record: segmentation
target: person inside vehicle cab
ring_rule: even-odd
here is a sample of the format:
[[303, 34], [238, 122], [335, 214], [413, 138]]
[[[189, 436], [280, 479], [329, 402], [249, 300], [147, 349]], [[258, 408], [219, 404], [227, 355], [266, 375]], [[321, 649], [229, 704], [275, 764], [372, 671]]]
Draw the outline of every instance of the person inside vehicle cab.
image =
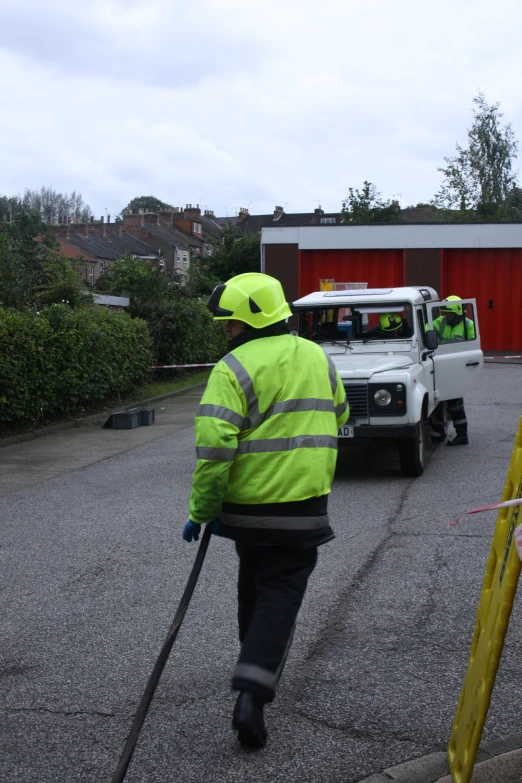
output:
[[386, 312], [379, 315], [379, 323], [364, 333], [364, 339], [393, 339], [408, 338], [412, 336], [413, 332], [412, 327], [408, 325], [407, 321], [402, 319], [399, 313], [394, 313]]

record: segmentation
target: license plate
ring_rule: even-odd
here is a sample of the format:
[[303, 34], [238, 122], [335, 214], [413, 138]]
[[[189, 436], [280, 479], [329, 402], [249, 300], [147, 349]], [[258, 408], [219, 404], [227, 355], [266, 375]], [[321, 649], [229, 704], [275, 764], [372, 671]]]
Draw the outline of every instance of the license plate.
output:
[[354, 428], [353, 426], [349, 426], [343, 425], [342, 427], [338, 428], [338, 437], [341, 438], [353, 438], [354, 436]]

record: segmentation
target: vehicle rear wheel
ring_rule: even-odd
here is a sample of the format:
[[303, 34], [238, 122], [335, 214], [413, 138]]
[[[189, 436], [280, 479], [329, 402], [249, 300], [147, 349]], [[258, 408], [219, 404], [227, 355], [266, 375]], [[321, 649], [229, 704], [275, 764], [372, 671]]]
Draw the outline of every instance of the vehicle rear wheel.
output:
[[417, 435], [415, 438], [406, 438], [400, 440], [398, 446], [400, 466], [403, 474], [410, 477], [418, 477], [423, 473], [426, 462], [426, 426], [425, 422], [420, 422], [418, 426]]

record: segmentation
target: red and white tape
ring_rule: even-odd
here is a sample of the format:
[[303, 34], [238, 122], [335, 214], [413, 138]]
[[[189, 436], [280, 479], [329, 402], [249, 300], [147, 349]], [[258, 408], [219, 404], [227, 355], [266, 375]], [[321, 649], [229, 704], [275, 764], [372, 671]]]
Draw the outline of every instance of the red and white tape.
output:
[[458, 524], [463, 516], [507, 507], [522, 505], [522, 497], [510, 500], [475, 508], [461, 513], [455, 521], [449, 520], [448, 523], [449, 528]]
[[485, 356], [484, 358], [488, 360], [495, 360], [516, 359], [522, 359], [522, 354], [520, 355], [512, 355], [496, 356], [498, 355], [492, 356]]
[[216, 363], [199, 363], [197, 364], [184, 364], [162, 365], [157, 365], [152, 368], [154, 369], [177, 369], [186, 368], [209, 367], [214, 367]]
[[[462, 513], [461, 513], [455, 521], [449, 520], [448, 523], [448, 528], [457, 525], [463, 516], [497, 509], [522, 505], [522, 498], [517, 498], [506, 501], [475, 508]], [[522, 562], [522, 523], [514, 530], [514, 538], [519, 558]]]

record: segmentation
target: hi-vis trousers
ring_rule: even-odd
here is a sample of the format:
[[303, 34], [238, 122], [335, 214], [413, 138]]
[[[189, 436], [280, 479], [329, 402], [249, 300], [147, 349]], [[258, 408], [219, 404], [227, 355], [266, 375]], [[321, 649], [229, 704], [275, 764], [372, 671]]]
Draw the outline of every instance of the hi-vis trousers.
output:
[[272, 701], [291, 645], [295, 623], [305, 593], [308, 580], [317, 562], [317, 547], [301, 549], [275, 546], [249, 546], [236, 541], [236, 547], [239, 557], [238, 604], [239, 639], [241, 643], [241, 653], [233, 675], [232, 686], [234, 690], [251, 690], [260, 702]]

